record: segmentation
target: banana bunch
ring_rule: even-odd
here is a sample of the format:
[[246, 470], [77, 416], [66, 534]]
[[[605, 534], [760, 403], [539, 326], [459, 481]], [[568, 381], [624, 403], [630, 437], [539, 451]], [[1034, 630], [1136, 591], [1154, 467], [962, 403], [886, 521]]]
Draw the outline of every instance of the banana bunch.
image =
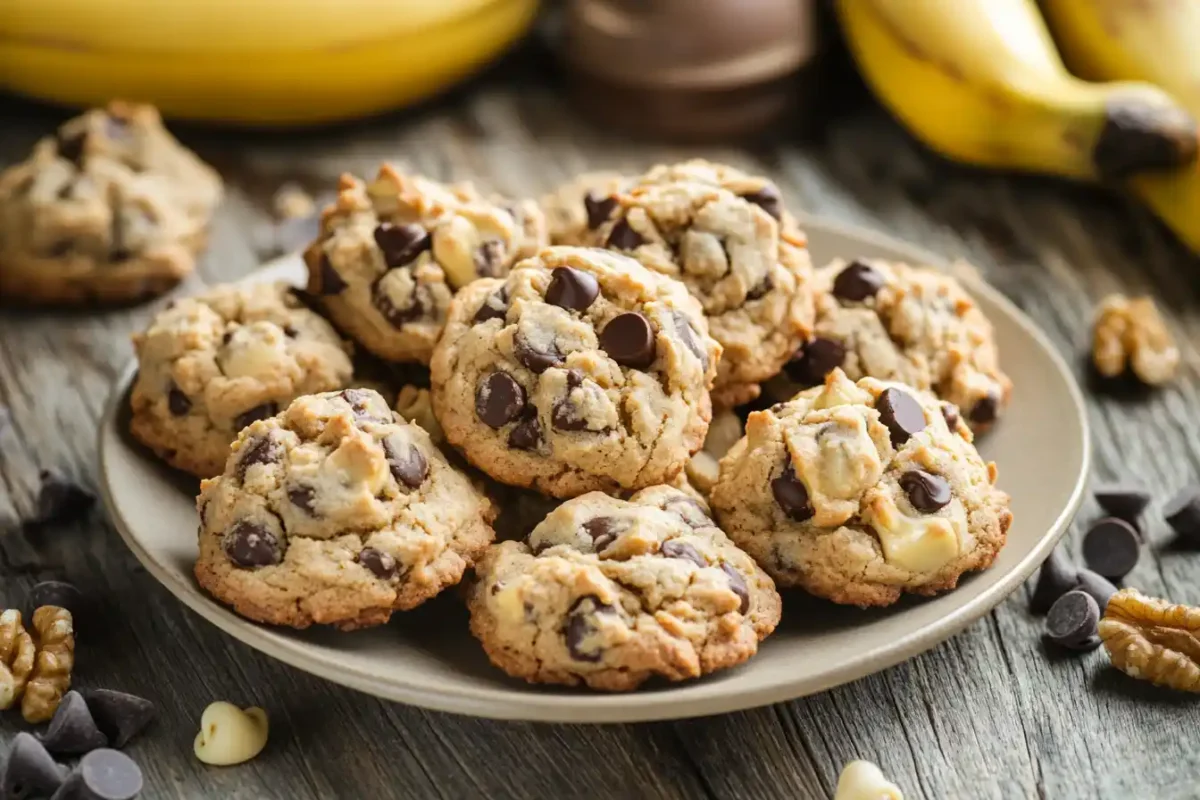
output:
[[[1046, 18], [1034, 0], [836, 0], [838, 16], [853, 56], [874, 92], [914, 135], [944, 156], [975, 165], [1031, 171], [1078, 180], [1115, 182], [1137, 193], [1192, 249], [1200, 252], [1200, 167], [1196, 118], [1200, 118], [1200, 52], [1194, 52], [1190, 36], [1200, 29], [1200, 5], [1169, 0], [1142, 0], [1137, 3], [1089, 0], [1041, 0]], [[1056, 39], [1073, 71], [1069, 71], [1056, 46]]]
[[0, 0], [0, 88], [70, 105], [99, 107], [114, 97], [153, 102], [168, 116], [256, 125], [284, 125], [329, 122], [387, 110], [430, 96], [491, 60], [525, 32], [534, 18], [538, 0], [106, 0]]

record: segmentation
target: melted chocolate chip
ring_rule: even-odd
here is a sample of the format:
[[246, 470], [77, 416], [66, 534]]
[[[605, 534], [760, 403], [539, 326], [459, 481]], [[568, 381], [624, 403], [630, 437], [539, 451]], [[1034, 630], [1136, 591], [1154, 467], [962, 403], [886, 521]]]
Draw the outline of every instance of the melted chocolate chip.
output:
[[514, 345], [514, 356], [518, 362], [538, 375], [548, 369], [563, 364], [564, 356], [551, 344], [550, 351], [544, 351], [531, 345], [523, 338], [517, 336]]
[[822, 385], [827, 374], [834, 369], [842, 366], [846, 354], [845, 347], [838, 341], [821, 337], [817, 337], [801, 346], [785, 366], [785, 371], [790, 378], [806, 387]]
[[693, 528], [715, 527], [714, 523], [702, 505], [692, 497], [680, 496], [671, 499], [663, 504], [663, 510], [677, 514], [686, 523]]
[[314, 504], [315, 494], [315, 487], [304, 485], [293, 486], [288, 489], [287, 494], [290, 502], [310, 515], [315, 516]]
[[235, 426], [239, 431], [256, 421], [274, 416], [278, 411], [278, 406], [274, 403], [266, 403], [254, 407], [244, 412], [235, 419]]
[[645, 239], [636, 231], [632, 228], [626, 219], [620, 219], [612, 229], [606, 241], [605, 246], [611, 249], [622, 250], [633, 250], [645, 243]]
[[536, 450], [541, 443], [542, 437], [541, 425], [535, 412], [519, 422], [510, 433], [508, 440], [509, 447], [521, 450]]
[[749, 609], [750, 603], [750, 598], [748, 588], [744, 576], [732, 566], [726, 562], [722, 562], [720, 566], [728, 577], [730, 588], [741, 600], [739, 612], [745, 615]]
[[876, 401], [876, 408], [880, 415], [880, 419], [889, 430], [892, 444], [899, 448], [914, 435], [925, 429], [926, 423], [924, 412], [917, 400], [907, 393], [897, 388], [888, 388], [879, 395]]
[[86, 131], [68, 136], [64, 136], [60, 133], [56, 138], [58, 154], [63, 158], [79, 166], [80, 164], [86, 138]]
[[673, 539], [665, 542], [661, 545], [660, 554], [667, 558], [686, 560], [690, 561], [699, 567], [703, 568], [708, 566], [707, 560], [690, 544]]
[[950, 485], [943, 477], [920, 470], [911, 470], [903, 474], [899, 479], [899, 485], [905, 492], [912, 506], [921, 513], [933, 513], [947, 505], [952, 498]]
[[764, 186], [758, 191], [741, 195], [746, 200], [760, 207], [776, 220], [780, 220], [782, 216], [782, 199], [777, 189], [769, 184]]
[[883, 275], [865, 262], [856, 260], [850, 263], [835, 277], [832, 288], [833, 295], [842, 300], [853, 302], [859, 302], [874, 296], [886, 283]]
[[473, 320], [477, 324], [493, 319], [505, 320], [508, 308], [508, 297], [506, 288], [502, 288], [488, 297], [476, 312]]
[[612, 517], [605, 516], [591, 519], [584, 523], [583, 527], [586, 533], [592, 538], [595, 551], [599, 552], [609, 546], [617, 537], [623, 531], [629, 527], [625, 521]]
[[557, 430], [569, 432], [588, 430], [588, 420], [569, 399], [557, 403], [553, 408], [551, 418], [552, 426]]
[[615, 609], [611, 606], [601, 603], [598, 598], [589, 595], [581, 598], [574, 603], [568, 612], [565, 633], [567, 648], [572, 658], [579, 661], [596, 662], [601, 659], [602, 651], [598, 646], [595, 650], [585, 650], [586, 639], [596, 632], [595, 617], [600, 614], [615, 614]]
[[600, 292], [597, 280], [587, 272], [570, 267], [559, 267], [553, 270], [550, 283], [546, 291], [545, 298], [547, 302], [565, 309], [584, 311], [594, 302]]
[[327, 254], [321, 253], [319, 264], [319, 272], [320, 284], [317, 292], [322, 295], [337, 295], [347, 288], [347, 284], [333, 266]]
[[502, 242], [494, 240], [482, 242], [474, 255], [473, 261], [477, 275], [483, 277], [496, 277], [499, 273], [504, 260], [504, 246]]
[[628, 312], [619, 315], [607, 323], [600, 334], [599, 341], [601, 346], [619, 365], [638, 369], [645, 369], [653, 363], [656, 353], [654, 330], [646, 317], [636, 312]]
[[226, 534], [223, 543], [227, 557], [236, 565], [243, 568], [254, 568], [267, 566], [279, 563], [281, 559], [279, 543], [275, 535], [259, 523], [247, 520], [238, 521]]
[[590, 230], [596, 230], [606, 221], [617, 205], [617, 199], [613, 196], [602, 197], [589, 190], [584, 196], [583, 202], [587, 218], [587, 225]]
[[397, 561], [392, 555], [372, 547], [364, 547], [357, 556], [357, 561], [377, 577], [382, 580], [389, 580], [397, 574]]
[[815, 512], [811, 505], [808, 491], [804, 484], [795, 474], [790, 461], [785, 467], [781, 475], [771, 481], [771, 490], [776, 502], [784, 513], [794, 521], [802, 522], [811, 518]]
[[243, 454], [238, 463], [237, 472], [239, 480], [244, 480], [245, 473], [250, 466], [257, 464], [269, 464], [278, 463], [281, 459], [283, 450], [279, 443], [267, 435], [255, 440], [243, 450]]
[[389, 439], [385, 439], [382, 444], [390, 470], [396, 481], [410, 489], [416, 489], [424, 482], [428, 474], [428, 464], [426, 459], [419, 449], [411, 445], [396, 445]]
[[387, 423], [391, 421], [390, 416], [381, 419], [369, 413], [369, 402], [372, 396], [368, 390], [357, 388], [351, 388], [342, 391], [339, 396], [351, 407], [351, 411], [357, 423], [370, 421]]
[[999, 407], [999, 399], [994, 393], [990, 393], [977, 401], [970, 411], [968, 417], [971, 422], [978, 425], [987, 425], [992, 423], [997, 419]]
[[698, 336], [687, 318], [677, 310], [673, 315], [674, 326], [677, 334], [683, 343], [701, 362], [703, 368], [707, 371], [709, 364], [708, 355], [699, 342]]
[[183, 416], [189, 413], [192, 407], [192, 404], [188, 397], [176, 386], [172, 385], [167, 394], [169, 412], [175, 416]]
[[386, 293], [381, 290], [378, 280], [372, 288], [372, 304], [387, 321], [395, 328], [400, 329], [407, 323], [416, 320], [423, 316], [425, 309], [420, 297], [417, 292], [419, 287], [415, 287], [408, 306], [401, 308], [397, 307]]
[[748, 291], [746, 297], [746, 301], [755, 301], [763, 297], [774, 288], [774, 283], [772, 277], [768, 274], [755, 286]]
[[389, 268], [396, 268], [412, 262], [419, 254], [432, 246], [432, 240], [428, 232], [418, 224], [394, 224], [383, 221], [374, 230], [374, 238], [383, 254], [385, 262]]
[[477, 384], [475, 399], [476, 417], [495, 430], [517, 419], [525, 408], [526, 394], [522, 386], [508, 373], [495, 370]]
[[289, 338], [296, 338], [299, 334], [298, 330], [293, 326], [289, 324], [285, 324], [283, 327], [283, 331], [285, 335]]
[[961, 418], [958, 407], [952, 403], [942, 403], [941, 412], [946, 423], [952, 432], [956, 431]]

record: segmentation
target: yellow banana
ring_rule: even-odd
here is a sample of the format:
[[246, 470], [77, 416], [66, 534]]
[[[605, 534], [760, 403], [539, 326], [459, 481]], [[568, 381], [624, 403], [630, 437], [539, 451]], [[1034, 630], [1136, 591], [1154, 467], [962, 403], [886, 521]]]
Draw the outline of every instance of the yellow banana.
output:
[[329, 122], [384, 111], [430, 96], [497, 56], [527, 30], [536, 12], [537, 0], [386, 0], [110, 0], [2, 0], [6, 10], [0, 16], [0, 87], [68, 105], [101, 105], [113, 96], [153, 102], [168, 116], [261, 125]]
[[880, 99], [921, 141], [950, 158], [978, 165], [1032, 171], [1083, 180], [1125, 176], [1139, 171], [1191, 163], [1197, 153], [1197, 122], [1159, 88], [1140, 82], [1089, 83], [1072, 76], [1064, 67], [1034, 0], [837, 0], [836, 8], [851, 51], [864, 76]]
[[[1187, 0], [1042, 0], [1042, 7], [1054, 37], [1070, 69], [1082, 77], [1095, 80], [1144, 80], [1162, 87], [1193, 115], [1200, 117], [1200, 48], [1196, 48], [1196, 36], [1200, 29], [1200, 3]], [[1200, 168], [1194, 165], [1189, 168], [1133, 176], [1130, 188], [1194, 251], [1200, 252]]]

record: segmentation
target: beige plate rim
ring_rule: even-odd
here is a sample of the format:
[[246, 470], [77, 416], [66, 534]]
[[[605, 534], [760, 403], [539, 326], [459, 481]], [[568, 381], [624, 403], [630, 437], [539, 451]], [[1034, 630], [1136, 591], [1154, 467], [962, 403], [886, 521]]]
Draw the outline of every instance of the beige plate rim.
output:
[[[332, 658], [314, 654], [304, 641], [242, 619], [201, 592], [192, 580], [180, 578], [148, 551], [116, 508], [106, 467], [111, 448], [123, 446], [116, 420], [137, 365], [133, 362], [121, 373], [108, 400], [98, 432], [98, 453], [102, 497], [113, 523], [127, 546], [152, 576], [192, 610], [238, 640], [274, 658], [334, 682], [376, 696], [431, 709], [491, 718], [536, 721], [609, 723], [677, 719], [735, 711], [785, 701], [827, 690], [889, 667], [928, 650], [982, 617], [1020, 586], [1056, 545], [1082, 502], [1091, 460], [1091, 440], [1083, 397], [1063, 358], [1025, 314], [993, 287], [972, 276], [959, 276], [973, 294], [1001, 308], [1046, 354], [1068, 388], [1082, 434], [1080, 468], [1067, 502], [1032, 549], [993, 585], [934, 623], [916, 628], [901, 638], [867, 649], [839, 665], [837, 669], [805, 679], [741, 686], [683, 705], [674, 696], [677, 689], [619, 694], [506, 691], [484, 685], [447, 691], [434, 680], [385, 680], [364, 671], [349, 670]], [[799, 215], [800, 224], [810, 234], [839, 236], [893, 252], [911, 261], [945, 266], [948, 261], [921, 248], [880, 233], [811, 216]]]

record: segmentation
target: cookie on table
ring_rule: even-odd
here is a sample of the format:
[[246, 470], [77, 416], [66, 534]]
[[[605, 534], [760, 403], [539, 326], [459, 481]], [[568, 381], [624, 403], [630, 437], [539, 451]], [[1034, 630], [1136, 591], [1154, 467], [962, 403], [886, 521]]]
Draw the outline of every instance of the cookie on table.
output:
[[482, 279], [456, 294], [431, 366], [433, 408], [448, 441], [460, 449], [470, 462], [498, 481], [566, 498], [592, 491], [634, 490], [672, 480], [703, 442], [711, 413], [709, 392], [722, 350], [710, 335], [698, 303], [680, 283], [645, 269], [630, 258], [597, 249], [552, 247], [517, 265], [506, 279]]
[[547, 243], [544, 218], [534, 202], [487, 199], [468, 184], [448, 185], [401, 172], [386, 163], [370, 183], [345, 174], [340, 180], [337, 200], [322, 213], [320, 234], [304, 253], [309, 272], [308, 290], [316, 296], [334, 323], [369, 351], [386, 360], [427, 363], [444, 324], [453, 293], [480, 277], [504, 277], [514, 263]]
[[42, 303], [129, 302], [165, 292], [193, 270], [196, 255], [204, 245], [209, 220], [222, 192], [219, 177], [165, 130], [154, 107], [115, 102], [106, 109], [94, 109], [64, 123], [55, 135], [39, 140], [28, 159], [0, 173], [0, 299]]
[[811, 331], [813, 319], [812, 272], [805, 237], [793, 226], [784, 226], [758, 203], [710, 183], [692, 180], [676, 180], [638, 186], [616, 197], [616, 204], [607, 221], [591, 234], [587, 243], [631, 256], [653, 271], [680, 280], [703, 307], [712, 335], [724, 348], [713, 392], [713, 404], [726, 408], [757, 398], [760, 382], [775, 376]]
[[545, 215], [551, 245], [584, 245], [589, 231], [598, 228], [616, 205], [615, 196], [628, 187], [634, 179], [617, 172], [607, 171], [598, 171], [580, 174], [540, 198], [539, 205]]
[[255, 420], [272, 416], [298, 396], [341, 388], [349, 383], [353, 372], [348, 348], [328, 322], [304, 306], [286, 283], [223, 285], [203, 295], [174, 300], [133, 341], [140, 368], [131, 395], [133, 435], [171, 465], [201, 477], [217, 476], [224, 468], [230, 446], [240, 430]]
[[996, 467], [979, 456], [969, 430], [950, 405], [929, 394], [897, 383], [866, 378], [853, 382], [835, 368], [822, 385], [803, 392], [788, 402], [749, 414], [745, 436], [721, 462], [720, 477], [709, 498], [724, 530], [782, 586], [798, 586], [835, 602], [863, 606], [890, 605], [904, 592], [928, 595], [955, 587], [962, 572], [988, 568], [1004, 544], [1012, 518], [1006, 494], [995, 487]]
[[201, 520], [196, 578], [210, 594], [252, 620], [300, 628], [326, 623], [347, 630], [386, 623], [393, 611], [412, 609], [458, 581], [493, 538], [493, 505], [465, 474], [451, 466], [423, 429], [396, 416], [380, 394], [361, 388], [299, 397], [280, 414], [245, 427], [234, 444], [222, 475], [203, 482], [197, 504]]
[[468, 598], [472, 630], [494, 664], [511, 675], [531, 682], [576, 685], [611, 691], [632, 690], [654, 675], [675, 681], [696, 677], [741, 663], [757, 653], [758, 643], [776, 629], [782, 604], [771, 579], [714, 524], [703, 503], [671, 487], [657, 485], [623, 500], [596, 492], [569, 500], [550, 513], [530, 534], [527, 542], [502, 542], [490, 548], [481, 559]]
[[940, 269], [874, 260], [860, 259], [848, 262], [838, 260], [816, 271], [817, 317], [813, 339], [804, 345], [769, 389], [771, 397], [783, 401], [802, 388], [821, 384], [829, 371], [839, 366], [852, 379], [867, 377], [897, 381], [929, 391], [958, 407], [971, 429], [980, 432], [991, 426], [1001, 415], [1011, 396], [1011, 382], [1001, 369], [991, 323], [955, 278]]

